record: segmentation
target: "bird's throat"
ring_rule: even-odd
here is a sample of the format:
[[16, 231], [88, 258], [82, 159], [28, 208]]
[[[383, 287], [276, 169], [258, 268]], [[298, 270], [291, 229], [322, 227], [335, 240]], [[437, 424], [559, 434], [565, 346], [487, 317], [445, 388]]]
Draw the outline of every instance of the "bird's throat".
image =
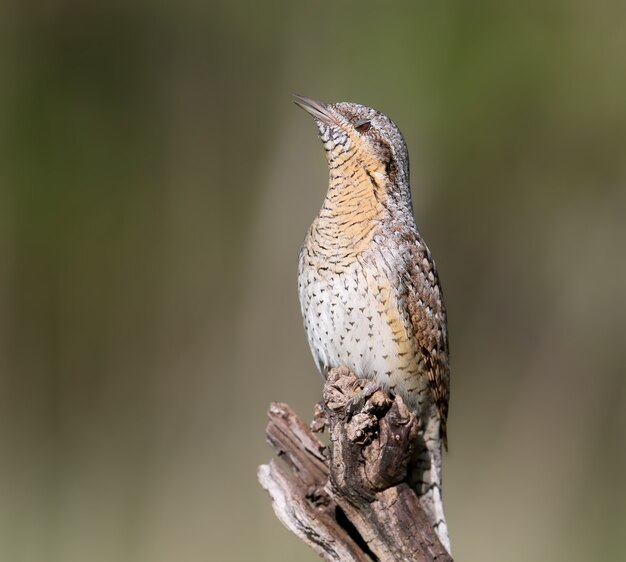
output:
[[370, 171], [361, 164], [351, 166], [345, 165], [331, 170], [328, 191], [316, 222], [316, 233], [323, 245], [335, 254], [341, 253], [346, 257], [354, 256], [364, 251], [370, 244], [386, 213], [384, 202], [385, 197], [384, 180], [379, 173]]

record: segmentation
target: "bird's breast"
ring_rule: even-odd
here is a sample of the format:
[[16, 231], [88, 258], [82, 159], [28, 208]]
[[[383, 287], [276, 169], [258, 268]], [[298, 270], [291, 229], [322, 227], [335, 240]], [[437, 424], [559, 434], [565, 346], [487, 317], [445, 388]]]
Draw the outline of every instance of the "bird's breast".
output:
[[[362, 253], [341, 265], [329, 264], [327, 257], [311, 251], [311, 240], [307, 239], [300, 258], [299, 293], [305, 328], [312, 352], [320, 371], [342, 365], [347, 366], [360, 377], [367, 378], [403, 395], [409, 404], [417, 408], [428, 396], [427, 382], [422, 374], [423, 366], [415, 341], [402, 288], [393, 268], [373, 251]], [[387, 259], [394, 260], [391, 252]]]

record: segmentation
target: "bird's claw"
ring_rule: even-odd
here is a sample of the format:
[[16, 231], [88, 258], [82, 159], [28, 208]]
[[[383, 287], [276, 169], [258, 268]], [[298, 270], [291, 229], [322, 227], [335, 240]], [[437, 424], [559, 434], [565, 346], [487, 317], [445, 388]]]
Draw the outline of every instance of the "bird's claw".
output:
[[376, 383], [369, 383], [359, 392], [347, 400], [346, 405], [346, 411], [349, 417], [353, 416], [364, 407], [368, 399], [372, 397], [378, 390], [382, 390], [380, 384]]

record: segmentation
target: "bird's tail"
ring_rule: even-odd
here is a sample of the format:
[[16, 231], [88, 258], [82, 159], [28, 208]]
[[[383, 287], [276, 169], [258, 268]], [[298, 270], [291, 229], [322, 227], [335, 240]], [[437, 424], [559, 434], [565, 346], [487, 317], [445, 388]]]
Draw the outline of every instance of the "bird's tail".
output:
[[410, 479], [411, 486], [418, 496], [419, 503], [436, 532], [443, 546], [450, 552], [450, 544], [447, 526], [443, 508], [441, 467], [442, 463], [441, 441], [437, 439], [425, 440], [420, 436], [412, 464]]

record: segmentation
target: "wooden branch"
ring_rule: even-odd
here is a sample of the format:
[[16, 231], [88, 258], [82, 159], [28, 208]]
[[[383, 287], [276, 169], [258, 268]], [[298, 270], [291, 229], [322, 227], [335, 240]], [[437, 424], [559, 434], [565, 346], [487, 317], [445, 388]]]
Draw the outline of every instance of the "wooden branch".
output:
[[271, 496], [274, 510], [280, 521], [328, 562], [402, 561], [429, 562], [448, 562], [452, 559], [441, 544], [418, 504], [416, 495], [407, 484], [407, 468], [417, 442], [419, 423], [399, 397], [392, 399], [383, 391], [358, 378], [344, 367], [329, 371], [324, 388], [322, 405], [313, 423], [318, 430], [327, 427], [331, 443], [327, 448], [286, 404], [273, 403], [269, 411], [270, 421], [266, 430], [267, 439], [283, 462], [272, 461], [258, 469], [258, 480]]
[[276, 516], [284, 525], [318, 553], [326, 561], [365, 562], [369, 560], [335, 518], [335, 506], [324, 489], [328, 479], [328, 465], [325, 455], [325, 447], [311, 431], [309, 427], [301, 421], [288, 405], [280, 403], [273, 403], [268, 413], [270, 420], [266, 432], [268, 440], [279, 456], [284, 459], [286, 467], [273, 460], [267, 465], [259, 466], [258, 477], [261, 484], [270, 494]]

